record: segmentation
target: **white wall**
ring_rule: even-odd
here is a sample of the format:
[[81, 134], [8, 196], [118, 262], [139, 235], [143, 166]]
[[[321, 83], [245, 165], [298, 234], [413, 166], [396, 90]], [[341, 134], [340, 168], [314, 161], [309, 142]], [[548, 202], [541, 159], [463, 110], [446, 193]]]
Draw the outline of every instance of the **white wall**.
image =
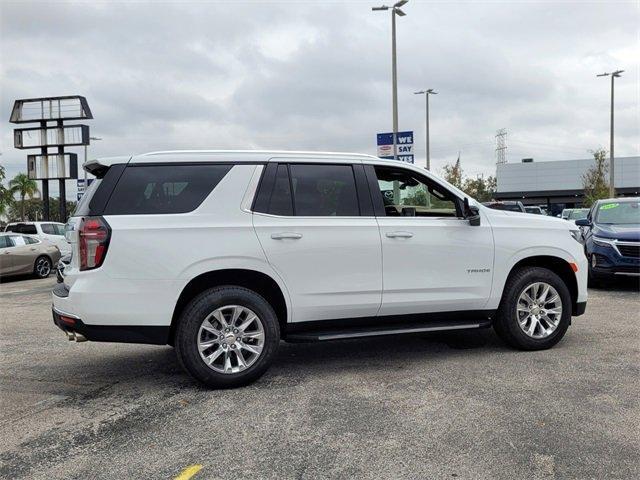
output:
[[[580, 160], [570, 160], [543, 162], [521, 163], [510, 163], [497, 165], [497, 192], [517, 192], [540, 191], [573, 190], [583, 190], [582, 176], [594, 163], [594, 159], [582, 159]], [[615, 188], [629, 188], [640, 187], [640, 157], [623, 157], [615, 159]]]

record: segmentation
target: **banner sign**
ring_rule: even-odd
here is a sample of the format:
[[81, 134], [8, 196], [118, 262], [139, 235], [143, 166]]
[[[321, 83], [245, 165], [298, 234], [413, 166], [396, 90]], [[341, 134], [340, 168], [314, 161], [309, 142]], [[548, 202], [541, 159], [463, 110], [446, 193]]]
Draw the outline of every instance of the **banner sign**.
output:
[[77, 199], [79, 202], [85, 192], [87, 187], [90, 186], [94, 179], [87, 179], [87, 184], [85, 187], [85, 180], [83, 179], [78, 179], [77, 182]]
[[[404, 162], [414, 164], [413, 139], [413, 131], [405, 131], [403, 132], [397, 132], [397, 139], [396, 143], [397, 147], [397, 159]], [[377, 134], [377, 145], [378, 149], [377, 153], [378, 157], [386, 159], [393, 159], [393, 132], [381, 133]]]

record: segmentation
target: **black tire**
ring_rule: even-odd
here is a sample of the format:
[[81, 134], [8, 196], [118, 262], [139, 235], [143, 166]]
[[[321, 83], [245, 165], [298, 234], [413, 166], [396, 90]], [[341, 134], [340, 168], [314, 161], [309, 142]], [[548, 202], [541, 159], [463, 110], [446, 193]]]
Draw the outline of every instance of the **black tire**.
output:
[[[277, 317], [272, 307], [262, 296], [246, 288], [234, 286], [220, 286], [205, 291], [190, 301], [181, 314], [177, 327], [174, 344], [178, 359], [183, 368], [195, 379], [212, 388], [233, 388], [248, 384], [259, 378], [271, 364], [276, 353], [280, 342], [280, 330]], [[203, 320], [216, 309], [229, 305], [237, 305], [250, 309], [260, 318], [264, 331], [264, 345], [259, 357], [246, 369], [237, 373], [222, 373], [214, 370], [207, 365], [200, 355], [198, 348], [198, 333]]]
[[[561, 278], [553, 272], [547, 269], [538, 267], [523, 267], [513, 272], [507, 280], [493, 326], [497, 334], [504, 342], [513, 347], [522, 350], [539, 350], [551, 348], [561, 340], [570, 325], [572, 309], [571, 295], [568, 288]], [[517, 315], [517, 304], [520, 294], [530, 285], [536, 282], [544, 282], [552, 286], [557, 291], [562, 303], [562, 312], [559, 324], [553, 332], [546, 338], [536, 339], [525, 334], [518, 324]]]
[[52, 262], [50, 258], [44, 255], [37, 257], [34, 263], [34, 268], [33, 273], [35, 277], [40, 278], [46, 278], [50, 275], [52, 268]]

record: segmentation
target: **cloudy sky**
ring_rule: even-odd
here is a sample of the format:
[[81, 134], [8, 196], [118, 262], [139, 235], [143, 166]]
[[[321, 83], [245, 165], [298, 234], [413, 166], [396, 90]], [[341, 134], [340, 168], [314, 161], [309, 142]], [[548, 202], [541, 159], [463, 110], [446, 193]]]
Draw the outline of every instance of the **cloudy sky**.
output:
[[[375, 133], [391, 130], [390, 13], [370, 11], [377, 1], [289, 1], [37, 2], [1, 0], [0, 4], [1, 110], [7, 120], [15, 98], [81, 94], [87, 97], [92, 111], [91, 134], [104, 138], [90, 146], [90, 157], [125, 154], [168, 149], [237, 148], [349, 151], [376, 154]], [[431, 146], [433, 167], [437, 171], [460, 156], [467, 174], [495, 174], [495, 131], [500, 128], [508, 129], [508, 162], [531, 156], [537, 161], [587, 158], [589, 150], [608, 145], [609, 111], [609, 82], [595, 74], [620, 68], [626, 71], [616, 84], [616, 155], [639, 155], [640, 10], [637, 1], [411, 1], [403, 8], [408, 16], [398, 19], [399, 129], [415, 131], [417, 163], [424, 165], [424, 98], [412, 92], [431, 87], [440, 93], [431, 99]], [[1, 161], [10, 177], [26, 168], [26, 152], [13, 149], [12, 125], [6, 120], [1, 125]]]

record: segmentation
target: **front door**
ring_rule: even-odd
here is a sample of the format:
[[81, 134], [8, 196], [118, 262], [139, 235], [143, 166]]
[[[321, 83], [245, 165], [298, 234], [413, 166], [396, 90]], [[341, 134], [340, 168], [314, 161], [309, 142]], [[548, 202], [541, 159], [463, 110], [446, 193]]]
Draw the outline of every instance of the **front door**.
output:
[[13, 273], [13, 256], [11, 255], [11, 251], [13, 248], [13, 243], [8, 235], [0, 235], [0, 275], [7, 275]]
[[382, 286], [381, 241], [361, 165], [317, 163], [313, 164], [287, 163], [270, 163], [266, 168], [257, 197], [253, 217], [254, 227], [269, 262], [286, 284], [291, 300], [293, 322], [374, 316], [380, 307]]
[[485, 219], [480, 226], [473, 226], [461, 215], [462, 200], [444, 186], [409, 168], [366, 165], [367, 175], [375, 180], [370, 183], [377, 200], [384, 205], [382, 216], [378, 216], [383, 250], [383, 298], [380, 315], [389, 315], [483, 309], [490, 295], [492, 282], [494, 250], [492, 230]]

